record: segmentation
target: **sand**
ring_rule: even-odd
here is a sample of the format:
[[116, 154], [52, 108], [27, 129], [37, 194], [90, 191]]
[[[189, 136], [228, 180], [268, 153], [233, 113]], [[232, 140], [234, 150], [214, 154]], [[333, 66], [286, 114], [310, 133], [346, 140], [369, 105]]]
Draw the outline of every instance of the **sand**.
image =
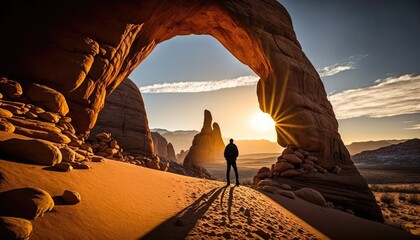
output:
[[[82, 195], [82, 201], [76, 205], [56, 205], [53, 211], [33, 221], [33, 232], [30, 239], [223, 239], [227, 238], [238, 239], [271, 237], [271, 239], [326, 239], [330, 237], [336, 239], [350, 239], [351, 234], [356, 234], [355, 227], [374, 232], [374, 235], [353, 235], [357, 237], [367, 236], [371, 239], [382, 236], [393, 236], [393, 239], [408, 239], [411, 235], [383, 224], [376, 223], [333, 210], [319, 207], [299, 199], [290, 200], [278, 195], [266, 195], [247, 187], [226, 186], [221, 182], [193, 178], [150, 169], [114, 161], [108, 161], [104, 163], [90, 163], [92, 170], [74, 170], [66, 173], [46, 170], [41, 166], [0, 160], [0, 191], [23, 187], [38, 187], [47, 191], [54, 197], [61, 196], [65, 189], [76, 190]], [[323, 226], [334, 224], [342, 227], [337, 229]], [[320, 225], [315, 222], [326, 223]]]

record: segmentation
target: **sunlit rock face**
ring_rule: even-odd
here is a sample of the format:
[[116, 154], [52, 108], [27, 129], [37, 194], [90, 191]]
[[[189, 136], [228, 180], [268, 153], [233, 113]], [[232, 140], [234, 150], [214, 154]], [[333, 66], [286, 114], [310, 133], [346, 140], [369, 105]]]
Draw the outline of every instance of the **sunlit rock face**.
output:
[[[303, 52], [294, 32], [291, 19], [285, 8], [275, 0], [229, 0], [219, 1], [197, 0], [186, 1], [182, 0], [105, 1], [65, 2], [58, 1], [45, 4], [28, 0], [18, 1], [7, 0], [0, 3], [0, 51], [3, 55], [0, 59], [0, 74], [26, 85], [30, 83], [39, 83], [55, 90], [63, 95], [68, 103], [70, 117], [78, 133], [86, 132], [93, 127], [108, 95], [147, 57], [157, 44], [178, 35], [199, 34], [208, 34], [220, 41], [238, 60], [247, 65], [261, 77], [257, 89], [257, 96], [262, 110], [270, 114], [277, 123], [278, 143], [283, 146], [292, 145], [302, 148], [319, 158], [319, 164], [326, 169], [331, 169], [336, 165], [349, 170], [349, 174], [359, 181], [363, 180], [353, 164], [338, 132], [338, 124], [322, 83], [315, 69]], [[380, 211], [372, 210], [369, 214], [372, 219], [382, 218]], [[327, 179], [317, 184], [334, 186], [334, 182]], [[348, 187], [338, 184], [337, 188], [344, 189]], [[373, 195], [368, 197], [371, 202], [375, 202]], [[364, 182], [363, 190], [370, 191]]]
[[104, 132], [110, 133], [113, 138], [117, 140], [119, 145], [127, 152], [131, 154], [142, 155], [148, 157], [153, 155], [153, 144], [151, 134], [149, 129], [147, 116], [143, 100], [140, 91], [133, 81], [126, 77], [122, 82], [106, 99], [105, 106], [99, 114], [95, 127], [91, 131], [91, 137], [92, 137], [99, 133]]
[[203, 126], [200, 132], [194, 138], [191, 146], [184, 160], [183, 165], [187, 167], [192, 165], [196, 165], [200, 166], [207, 163], [221, 162], [224, 159], [223, 155], [225, 147], [222, 138], [221, 131], [219, 126], [215, 121], [212, 125], [212, 116], [209, 110], [204, 110], [204, 119]]
[[176, 162], [177, 158], [176, 159], [175, 151], [172, 144], [167, 141], [164, 137], [157, 132], [151, 132], [152, 136], [155, 154], [159, 156], [162, 159], [168, 160]]

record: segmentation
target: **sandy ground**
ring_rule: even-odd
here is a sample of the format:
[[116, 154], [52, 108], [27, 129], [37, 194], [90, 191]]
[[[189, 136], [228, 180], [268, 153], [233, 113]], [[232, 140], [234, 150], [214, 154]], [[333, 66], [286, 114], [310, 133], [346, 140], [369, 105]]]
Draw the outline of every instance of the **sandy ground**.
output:
[[[420, 205], [409, 202], [408, 199], [411, 194], [407, 194], [394, 192], [386, 192], [388, 193], [380, 192], [374, 192], [375, 197], [377, 200], [377, 202], [381, 207], [386, 223], [397, 228], [399, 228], [418, 236], [420, 236]], [[392, 197], [395, 201], [391, 204], [385, 203], [381, 200], [381, 196], [385, 194]], [[417, 193], [418, 197], [420, 195]]]
[[223, 239], [227, 238], [238, 239], [261, 239], [265, 238], [278, 239], [373, 239], [410, 239], [411, 235], [383, 224], [376, 223], [362, 219], [331, 209], [322, 208], [299, 199], [288, 199], [279, 195], [264, 194], [247, 187], [224, 186], [224, 183], [187, 177], [113, 161], [102, 163], [90, 163], [92, 170], [75, 170], [65, 173], [47, 170], [40, 166], [0, 160], [0, 191], [23, 187], [40, 187], [54, 196], [59, 196], [67, 189], [78, 191], [82, 197], [82, 202], [76, 205], [57, 205], [53, 211], [33, 221], [34, 229], [30, 239]]

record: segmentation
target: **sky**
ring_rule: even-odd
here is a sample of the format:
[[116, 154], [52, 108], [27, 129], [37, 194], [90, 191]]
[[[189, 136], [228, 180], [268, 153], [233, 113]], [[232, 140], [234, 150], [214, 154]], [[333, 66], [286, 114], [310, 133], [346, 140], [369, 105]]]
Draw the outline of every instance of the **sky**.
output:
[[[304, 52], [315, 67], [320, 75], [339, 122], [339, 131], [346, 144], [357, 141], [420, 138], [420, 40], [420, 1], [414, 0], [388, 1], [364, 1], [308, 0], [304, 1], [288, 0], [280, 0], [291, 16], [296, 34]], [[256, 85], [258, 78], [248, 66], [242, 64], [215, 39], [206, 35], [189, 35], [171, 39], [158, 45], [154, 51], [140, 64], [130, 76], [139, 87], [143, 95], [151, 128], [164, 128], [170, 130], [201, 130], [204, 109], [211, 110], [214, 119], [221, 127], [223, 136], [239, 139], [267, 139], [275, 141], [275, 129], [259, 110], [256, 92]], [[265, 127], [261, 127], [261, 122], [267, 122]]]

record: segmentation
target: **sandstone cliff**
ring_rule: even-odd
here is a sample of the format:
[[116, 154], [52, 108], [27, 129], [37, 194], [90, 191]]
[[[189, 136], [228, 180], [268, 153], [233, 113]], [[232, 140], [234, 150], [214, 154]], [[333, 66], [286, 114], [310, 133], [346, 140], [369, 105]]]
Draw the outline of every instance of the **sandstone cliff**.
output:
[[177, 160], [174, 149], [171, 143], [168, 143], [166, 139], [161, 135], [157, 132], [153, 132], [151, 133], [152, 137], [154, 146], [154, 150], [155, 154], [162, 158], [166, 160], [175, 161]]
[[[65, 2], [59, 1], [40, 4], [35, 1], [18, 1], [6, 0], [1, 9], [4, 14], [0, 20], [0, 53], [0, 75], [21, 84], [22, 89], [4, 82], [0, 94], [13, 102], [19, 102], [17, 108], [5, 104], [0, 114], [9, 119], [14, 114], [20, 117], [24, 114], [29, 118], [42, 118], [46, 121], [60, 123], [74, 141], [79, 140], [73, 132], [80, 136], [93, 128], [100, 110], [104, 107], [105, 99], [153, 50], [160, 43], [178, 35], [207, 34], [216, 38], [239, 60], [248, 66], [261, 78], [257, 86], [257, 95], [261, 110], [270, 114], [277, 123], [276, 127], [278, 143], [284, 147], [291, 145], [304, 149], [318, 158], [318, 165], [331, 172], [338, 165], [348, 180], [344, 182], [328, 177], [320, 179], [309, 177], [304, 181], [321, 187], [327, 186], [331, 193], [347, 189], [361, 189], [365, 202], [375, 205], [375, 200], [351, 160], [338, 132], [338, 123], [322, 82], [316, 70], [303, 52], [294, 32], [291, 18], [287, 11], [277, 0], [230, 0], [218, 1], [190, 0], [187, 5], [184, 0], [104, 1], [99, 4], [95, 1], [87, 3], [77, 1]], [[6, 122], [2, 128], [35, 138], [47, 138], [62, 142], [69, 142], [69, 138], [55, 134], [53, 130], [30, 131], [21, 127], [14, 129], [9, 125], [18, 124]], [[382, 216], [377, 207], [370, 207], [367, 211], [363, 209], [364, 217], [381, 221]], [[350, 202], [358, 202], [361, 197], [348, 194]], [[19, 152], [6, 148], [8, 155], [18, 156]], [[41, 113], [37, 107], [45, 108], [48, 113]]]
[[127, 78], [114, 90], [114, 92], [107, 97], [104, 108], [100, 113], [95, 126], [91, 131], [91, 137], [102, 132], [106, 132], [111, 133], [112, 137], [117, 140], [120, 146], [127, 152], [131, 154], [140, 154], [148, 157], [153, 155], [153, 146], [151, 134], [148, 125], [148, 121], [143, 100], [140, 91], [133, 81]]
[[193, 140], [192, 145], [189, 150], [184, 160], [184, 166], [188, 166], [194, 164], [199, 166], [206, 163], [211, 163], [217, 161], [221, 161], [224, 159], [223, 154], [225, 146], [222, 139], [221, 131], [219, 126], [216, 122], [212, 124], [212, 116], [209, 110], [204, 110], [204, 121], [203, 126], [200, 133], [195, 136]]

